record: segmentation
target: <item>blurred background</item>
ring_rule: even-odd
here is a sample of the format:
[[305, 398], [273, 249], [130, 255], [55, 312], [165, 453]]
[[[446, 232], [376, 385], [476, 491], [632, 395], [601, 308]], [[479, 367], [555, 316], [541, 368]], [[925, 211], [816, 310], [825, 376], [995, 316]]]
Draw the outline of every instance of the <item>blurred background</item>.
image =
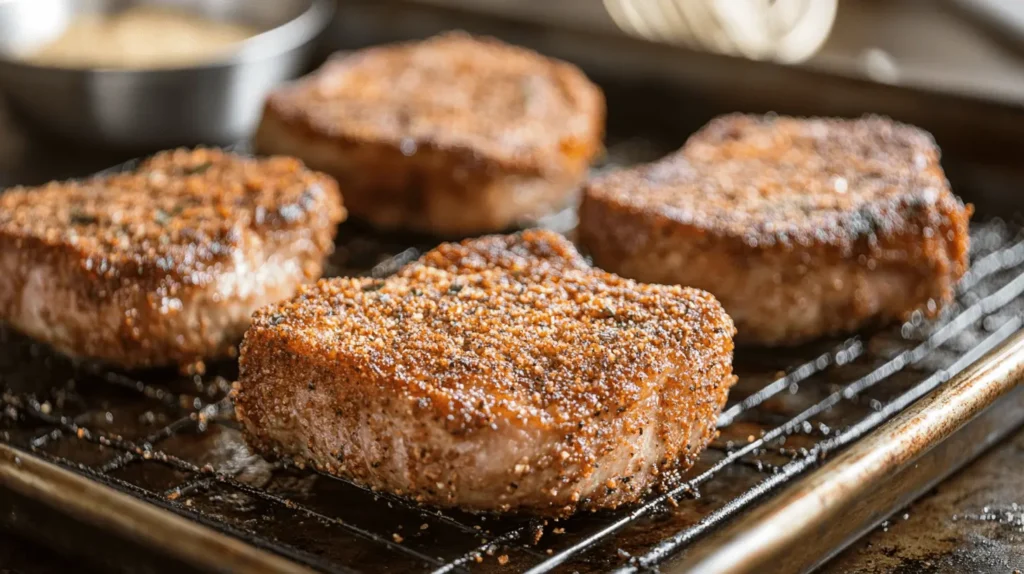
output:
[[[264, 94], [274, 85], [309, 70], [330, 53], [388, 41], [424, 37], [453, 27], [492, 35], [579, 63], [611, 93], [612, 126], [635, 113], [659, 113], [680, 133], [680, 139], [715, 113], [738, 110], [843, 115], [882, 113], [930, 128], [942, 142], [978, 156], [978, 146], [1005, 153], [1015, 148], [1015, 130], [1024, 96], [1024, 4], [995, 0], [413, 0], [0, 0], [0, 186], [82, 174], [140, 153], [177, 145], [224, 144], [245, 140], [258, 120]], [[91, 42], [82, 20], [98, 14], [121, 14], [117, 34], [97, 32], [106, 42]], [[222, 25], [201, 30], [202, 22], [153, 18], [153, 8]], [[103, 60], [102, 49], [138, 54], [134, 59]], [[225, 43], [203, 55], [200, 41], [173, 41], [184, 37]], [[84, 37], [87, 50], [74, 50]]]

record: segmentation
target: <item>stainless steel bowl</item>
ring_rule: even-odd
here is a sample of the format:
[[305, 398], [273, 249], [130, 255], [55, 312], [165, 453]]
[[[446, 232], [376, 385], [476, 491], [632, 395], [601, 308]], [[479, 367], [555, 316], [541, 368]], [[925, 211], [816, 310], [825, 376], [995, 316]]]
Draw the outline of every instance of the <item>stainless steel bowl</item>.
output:
[[[75, 141], [107, 147], [143, 150], [202, 143], [223, 144], [249, 137], [259, 118], [265, 96], [273, 86], [300, 73], [311, 55], [315, 39], [329, 22], [335, 5], [329, 0], [0, 0], [0, 89], [18, 113], [29, 117], [46, 130]], [[108, 13], [138, 4], [175, 6], [207, 17], [252, 25], [263, 32], [240, 43], [238, 49], [215, 61], [190, 67], [150, 69], [75, 69], [41, 66], [25, 62], [19, 56], [58, 36], [76, 15], [84, 13]]]

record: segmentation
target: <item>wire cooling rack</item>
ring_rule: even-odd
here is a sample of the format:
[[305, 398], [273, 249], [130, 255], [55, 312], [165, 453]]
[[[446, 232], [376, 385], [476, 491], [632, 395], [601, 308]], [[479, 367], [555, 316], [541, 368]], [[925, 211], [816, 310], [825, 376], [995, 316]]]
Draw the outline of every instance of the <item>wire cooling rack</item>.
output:
[[[738, 348], [735, 363], [739, 381], [719, 422], [720, 434], [680, 484], [640, 505], [615, 512], [587, 513], [561, 521], [437, 511], [324, 474], [268, 462], [247, 449], [226, 398], [238, 369], [233, 362], [208, 365], [203, 372], [182, 375], [176, 371], [116, 372], [93, 364], [70, 361], [4, 327], [0, 327], [0, 440], [112, 487], [319, 570], [330, 572], [518, 572], [635, 570], [656, 566], [663, 558], [698, 543], [707, 531], [738, 516], [843, 447], [851, 444], [966, 367], [1020, 329], [1024, 315], [1024, 237], [1018, 224], [989, 218], [972, 227], [972, 267], [959, 285], [957, 300], [934, 322], [916, 316], [904, 324], [846, 339], [769, 352]], [[384, 237], [347, 223], [342, 227], [328, 273], [387, 276], [434, 244], [426, 238]], [[567, 211], [547, 224], [571, 228], [573, 214]], [[641, 146], [624, 145], [625, 155], [647, 155]]]

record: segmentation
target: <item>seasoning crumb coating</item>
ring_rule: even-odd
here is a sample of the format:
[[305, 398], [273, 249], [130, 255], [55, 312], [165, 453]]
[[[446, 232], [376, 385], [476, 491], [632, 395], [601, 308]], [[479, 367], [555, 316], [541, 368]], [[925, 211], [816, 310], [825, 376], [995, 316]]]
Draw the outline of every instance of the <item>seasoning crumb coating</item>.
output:
[[320, 278], [324, 257], [332, 250], [336, 225], [345, 215], [337, 185], [329, 176], [307, 170], [298, 160], [281, 157], [252, 159], [212, 149], [178, 150], [158, 153], [131, 172], [105, 175], [82, 181], [52, 182], [37, 188], [16, 187], [0, 194], [0, 319], [70, 356], [89, 358], [129, 368], [187, 364], [200, 359], [224, 356], [240, 341], [254, 309], [294, 295], [299, 285]]
[[951, 191], [939, 162], [939, 151], [929, 133], [879, 116], [850, 120], [731, 115], [716, 119], [692, 137], [681, 150], [657, 162], [597, 178], [586, 185], [580, 212], [579, 238], [599, 267], [642, 281], [695, 286], [715, 293], [737, 325], [739, 342], [767, 345], [787, 345], [901, 319], [920, 309], [931, 317], [953, 298], [955, 285], [968, 267], [970, 206], [965, 206]]
[[591, 161], [601, 152], [606, 108], [602, 92], [577, 67], [494, 39], [450, 32], [427, 40], [376, 47], [335, 56], [313, 74], [275, 90], [267, 100], [255, 141], [260, 152], [293, 155], [339, 179], [351, 214], [384, 229], [405, 229], [445, 236], [460, 236], [505, 230], [528, 223], [574, 202]]
[[389, 279], [335, 278], [306, 287], [292, 300], [258, 310], [241, 348], [240, 380], [234, 392], [236, 411], [249, 443], [258, 450], [434, 506], [560, 516], [582, 509], [611, 508], [636, 501], [651, 489], [672, 482], [691, 465], [715, 433], [715, 422], [732, 384], [732, 322], [712, 295], [695, 289], [637, 283], [590, 267], [564, 237], [545, 230], [441, 245]]

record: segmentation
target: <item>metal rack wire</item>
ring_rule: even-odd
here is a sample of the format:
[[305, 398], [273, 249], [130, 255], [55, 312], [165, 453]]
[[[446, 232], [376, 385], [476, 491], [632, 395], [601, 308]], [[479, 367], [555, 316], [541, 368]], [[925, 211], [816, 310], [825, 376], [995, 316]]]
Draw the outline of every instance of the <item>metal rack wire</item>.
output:
[[[702, 535], [739, 515], [835, 452], [851, 444], [966, 367], [1021, 328], [1024, 315], [1024, 233], [1015, 225], [994, 218], [973, 226], [972, 270], [961, 281], [956, 301], [933, 323], [916, 316], [903, 325], [847, 339], [768, 353], [742, 348], [735, 355], [740, 380], [719, 423], [720, 434], [682, 483], [634, 508], [546, 522], [522, 517], [499, 517], [430, 509], [329, 476], [267, 462], [248, 450], [234, 421], [227, 395], [237, 367], [232, 363], [210, 365], [204, 374], [181, 375], [173, 370], [126, 374], [68, 360], [5, 328], [0, 328], [1, 440], [132, 495], [309, 566], [328, 572], [389, 571], [459, 572], [644, 570], [700, 541]], [[331, 273], [388, 275], [432, 245], [426, 238], [381, 238], [354, 226], [345, 226], [331, 262]]]

